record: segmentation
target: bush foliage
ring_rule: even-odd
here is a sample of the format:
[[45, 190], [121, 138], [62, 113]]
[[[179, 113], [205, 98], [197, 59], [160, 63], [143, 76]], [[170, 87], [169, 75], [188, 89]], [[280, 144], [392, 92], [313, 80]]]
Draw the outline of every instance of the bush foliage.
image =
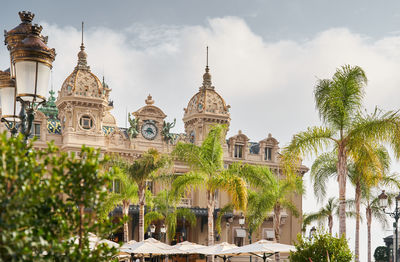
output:
[[296, 246], [296, 252], [291, 252], [290, 257], [290, 261], [295, 262], [302, 262], [306, 261], [319, 262], [324, 262], [328, 261], [335, 262], [348, 262], [352, 261], [353, 255], [344, 236], [340, 238], [334, 237], [331, 234], [323, 232], [317, 232], [311, 241], [309, 238], [303, 237], [299, 234], [298, 237], [298, 243], [294, 245]]
[[47, 148], [39, 150], [34, 149], [31, 143], [25, 144], [22, 136], [9, 138], [4, 132], [0, 137], [0, 261], [110, 261], [117, 250], [103, 245], [91, 251], [89, 247], [88, 233], [91, 232], [102, 238], [109, 236], [116, 227], [109, 220], [98, 222], [96, 215], [106, 194], [107, 176], [101, 172], [100, 167], [102, 163], [99, 159], [99, 152], [91, 148], [83, 147], [78, 155], [62, 152], [50, 143]]

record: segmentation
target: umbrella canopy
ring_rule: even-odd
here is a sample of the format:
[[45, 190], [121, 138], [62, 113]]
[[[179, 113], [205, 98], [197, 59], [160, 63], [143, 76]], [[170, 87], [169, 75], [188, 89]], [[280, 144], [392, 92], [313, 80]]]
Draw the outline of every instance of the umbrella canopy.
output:
[[121, 252], [125, 252], [127, 253], [146, 256], [147, 255], [155, 255], [178, 254], [182, 254], [187, 253], [161, 242], [153, 238], [150, 238], [140, 242], [128, 243], [124, 244], [120, 249]]
[[206, 246], [194, 243], [188, 241], [184, 241], [172, 246], [173, 247], [182, 251], [184, 251], [190, 253], [190, 251], [198, 249], [208, 247]]
[[294, 246], [274, 242], [265, 240], [261, 240], [251, 244], [247, 245], [233, 249], [227, 250], [220, 253], [220, 255], [239, 254], [246, 255], [246, 254], [250, 255], [259, 254], [273, 254], [278, 252], [283, 253], [289, 253], [290, 251], [294, 251], [296, 250]]
[[118, 243], [105, 239], [103, 239], [97, 242], [96, 243], [96, 247], [101, 244], [105, 244], [109, 246], [110, 247], [114, 247], [118, 249], [119, 249], [120, 245]]
[[188, 250], [188, 252], [192, 253], [208, 255], [218, 255], [224, 252], [226, 252], [232, 249], [237, 248], [237, 246], [233, 244], [230, 244], [226, 242], [221, 242], [223, 243], [213, 245], [211, 246], [207, 246], [203, 248]]
[[[96, 248], [99, 245], [103, 243], [107, 244], [109, 247], [113, 247], [118, 248], [120, 247], [118, 243], [106, 239], [102, 239], [90, 232], [88, 234], [89, 246], [90, 250], [92, 250]], [[80, 243], [79, 242], [79, 236], [77, 236], [69, 239], [69, 241], [73, 241], [76, 244]]]

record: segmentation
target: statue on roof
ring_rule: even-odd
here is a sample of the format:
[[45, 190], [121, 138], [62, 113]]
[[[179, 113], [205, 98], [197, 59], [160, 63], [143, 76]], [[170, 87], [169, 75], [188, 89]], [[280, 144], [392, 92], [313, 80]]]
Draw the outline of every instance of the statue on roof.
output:
[[162, 132], [161, 133], [163, 137], [165, 142], [168, 144], [173, 142], [175, 137], [174, 136], [171, 132], [170, 134], [170, 129], [174, 127], [176, 123], [176, 119], [174, 119], [174, 122], [168, 122], [164, 121], [163, 126]]
[[128, 119], [130, 126], [128, 129], [128, 133], [130, 138], [136, 138], [139, 133], [139, 122], [138, 124], [139, 118], [136, 118], [132, 117], [131, 119], [131, 116], [128, 112]]

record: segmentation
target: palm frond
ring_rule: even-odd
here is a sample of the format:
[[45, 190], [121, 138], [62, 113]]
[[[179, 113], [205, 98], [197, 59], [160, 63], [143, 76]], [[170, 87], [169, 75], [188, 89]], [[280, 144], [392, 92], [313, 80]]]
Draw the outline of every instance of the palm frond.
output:
[[242, 210], [246, 210], [247, 198], [247, 188], [244, 179], [235, 175], [230, 173], [229, 170], [224, 170], [223, 172], [210, 178], [208, 184], [209, 190], [213, 192], [218, 189], [222, 189], [226, 191], [230, 195], [232, 204], [238, 209]]
[[172, 194], [176, 197], [183, 197], [185, 190], [190, 190], [191, 187], [195, 188], [198, 187], [207, 185], [208, 181], [208, 175], [203, 173], [191, 171], [179, 176], [173, 181], [172, 186]]
[[218, 213], [215, 223], [215, 227], [218, 234], [221, 234], [221, 221], [224, 214], [228, 212], [233, 212], [234, 206], [230, 203], [228, 203], [228, 204], [221, 208]]
[[332, 79], [332, 80], [325, 79], [323, 80], [319, 80], [314, 90], [315, 99], [316, 103], [316, 107], [323, 122], [338, 130], [344, 130], [351, 122], [352, 118], [360, 109], [362, 105], [362, 100], [365, 94], [364, 88], [367, 83], [367, 78], [363, 69], [357, 66], [352, 66], [346, 65], [337, 69]]
[[334, 137], [333, 137], [335, 133], [332, 129], [323, 127], [309, 127], [306, 131], [300, 132], [294, 135], [290, 143], [283, 149], [282, 153], [282, 158], [284, 166], [286, 173], [295, 173], [300, 163], [302, 157], [306, 157], [315, 154], [324, 149], [330, 145], [335, 141]]
[[144, 217], [144, 228], [147, 228], [150, 224], [159, 220], [163, 220], [165, 218], [163, 214], [159, 212], [155, 211], [151, 211], [151, 212], [146, 213]]
[[188, 208], [178, 208], [175, 210], [176, 216], [177, 218], [181, 219], [185, 219], [185, 221], [188, 221], [191, 227], [195, 226], [197, 222], [197, 220], [196, 216], [192, 210]]
[[222, 144], [223, 144], [226, 131], [226, 125], [214, 125], [210, 130], [208, 134], [202, 144], [200, 150], [201, 158], [205, 160], [204, 165], [205, 163], [208, 169], [215, 171], [221, 170], [223, 167], [223, 151]]
[[353, 122], [351, 130], [347, 136], [349, 143], [356, 143], [357, 140], [372, 141], [379, 143], [388, 143], [392, 148], [394, 152], [397, 159], [400, 159], [400, 115], [398, 111], [392, 111], [384, 112], [380, 110], [376, 109], [374, 113], [365, 116], [361, 115], [357, 116]]

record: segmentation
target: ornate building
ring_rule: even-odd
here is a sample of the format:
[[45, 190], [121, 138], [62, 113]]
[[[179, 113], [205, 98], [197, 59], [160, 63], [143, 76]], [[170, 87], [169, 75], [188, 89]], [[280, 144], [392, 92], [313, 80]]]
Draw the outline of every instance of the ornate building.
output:
[[[115, 119], [111, 112], [113, 105], [109, 98], [111, 90], [105, 82], [92, 73], [88, 64], [84, 45], [82, 42], [78, 56], [77, 65], [61, 86], [56, 99], [54, 90], [50, 91], [50, 96], [46, 105], [40, 108], [35, 117], [32, 133], [38, 138], [35, 146], [39, 148], [47, 147], [47, 141], [53, 141], [61, 150], [79, 152], [82, 145], [99, 148], [102, 153], [116, 153], [124, 157], [136, 158], [150, 148], [155, 148], [163, 153], [169, 154], [179, 140], [201, 145], [211, 126], [215, 124], [225, 124], [229, 126], [230, 120], [229, 106], [212, 84], [210, 71], [207, 64], [203, 78], [203, 82], [199, 90], [189, 101], [187, 106], [184, 110], [183, 120], [186, 132], [179, 134], [170, 132], [176, 123], [165, 123], [166, 114], [158, 107], [150, 94], [145, 100], [145, 104], [129, 117], [130, 129], [118, 127]], [[277, 175], [281, 175], [279, 160], [279, 142], [270, 134], [264, 139], [258, 142], [251, 142], [249, 138], [239, 130], [237, 135], [227, 138], [224, 148], [224, 161], [226, 165], [238, 161], [251, 164], [265, 165], [271, 168]], [[197, 227], [191, 228], [182, 221], [178, 223], [177, 232], [178, 236], [185, 232], [187, 240], [202, 244], [207, 244], [207, 221], [206, 198], [204, 192], [199, 190], [188, 192], [186, 198], [182, 199], [181, 206], [192, 208], [198, 218]], [[222, 234], [215, 240], [239, 244], [246, 244], [248, 240], [246, 232], [238, 223], [239, 213], [233, 213], [224, 217], [222, 224]], [[301, 218], [296, 218], [289, 212], [283, 211], [281, 222], [281, 242], [291, 244], [296, 238], [301, 229]], [[274, 239], [272, 216], [263, 223], [259, 232], [253, 235], [253, 241], [263, 238], [268, 239]], [[131, 206], [130, 239], [138, 239], [138, 211], [136, 206]], [[229, 195], [220, 192], [217, 196], [216, 210], [229, 202]], [[302, 197], [294, 194], [293, 198], [298, 209], [302, 211]], [[176, 164], [174, 169], [177, 174], [188, 171], [187, 166]], [[162, 189], [160, 185], [155, 184], [150, 186], [155, 194]], [[303, 165], [300, 170], [302, 176], [308, 169]]]

